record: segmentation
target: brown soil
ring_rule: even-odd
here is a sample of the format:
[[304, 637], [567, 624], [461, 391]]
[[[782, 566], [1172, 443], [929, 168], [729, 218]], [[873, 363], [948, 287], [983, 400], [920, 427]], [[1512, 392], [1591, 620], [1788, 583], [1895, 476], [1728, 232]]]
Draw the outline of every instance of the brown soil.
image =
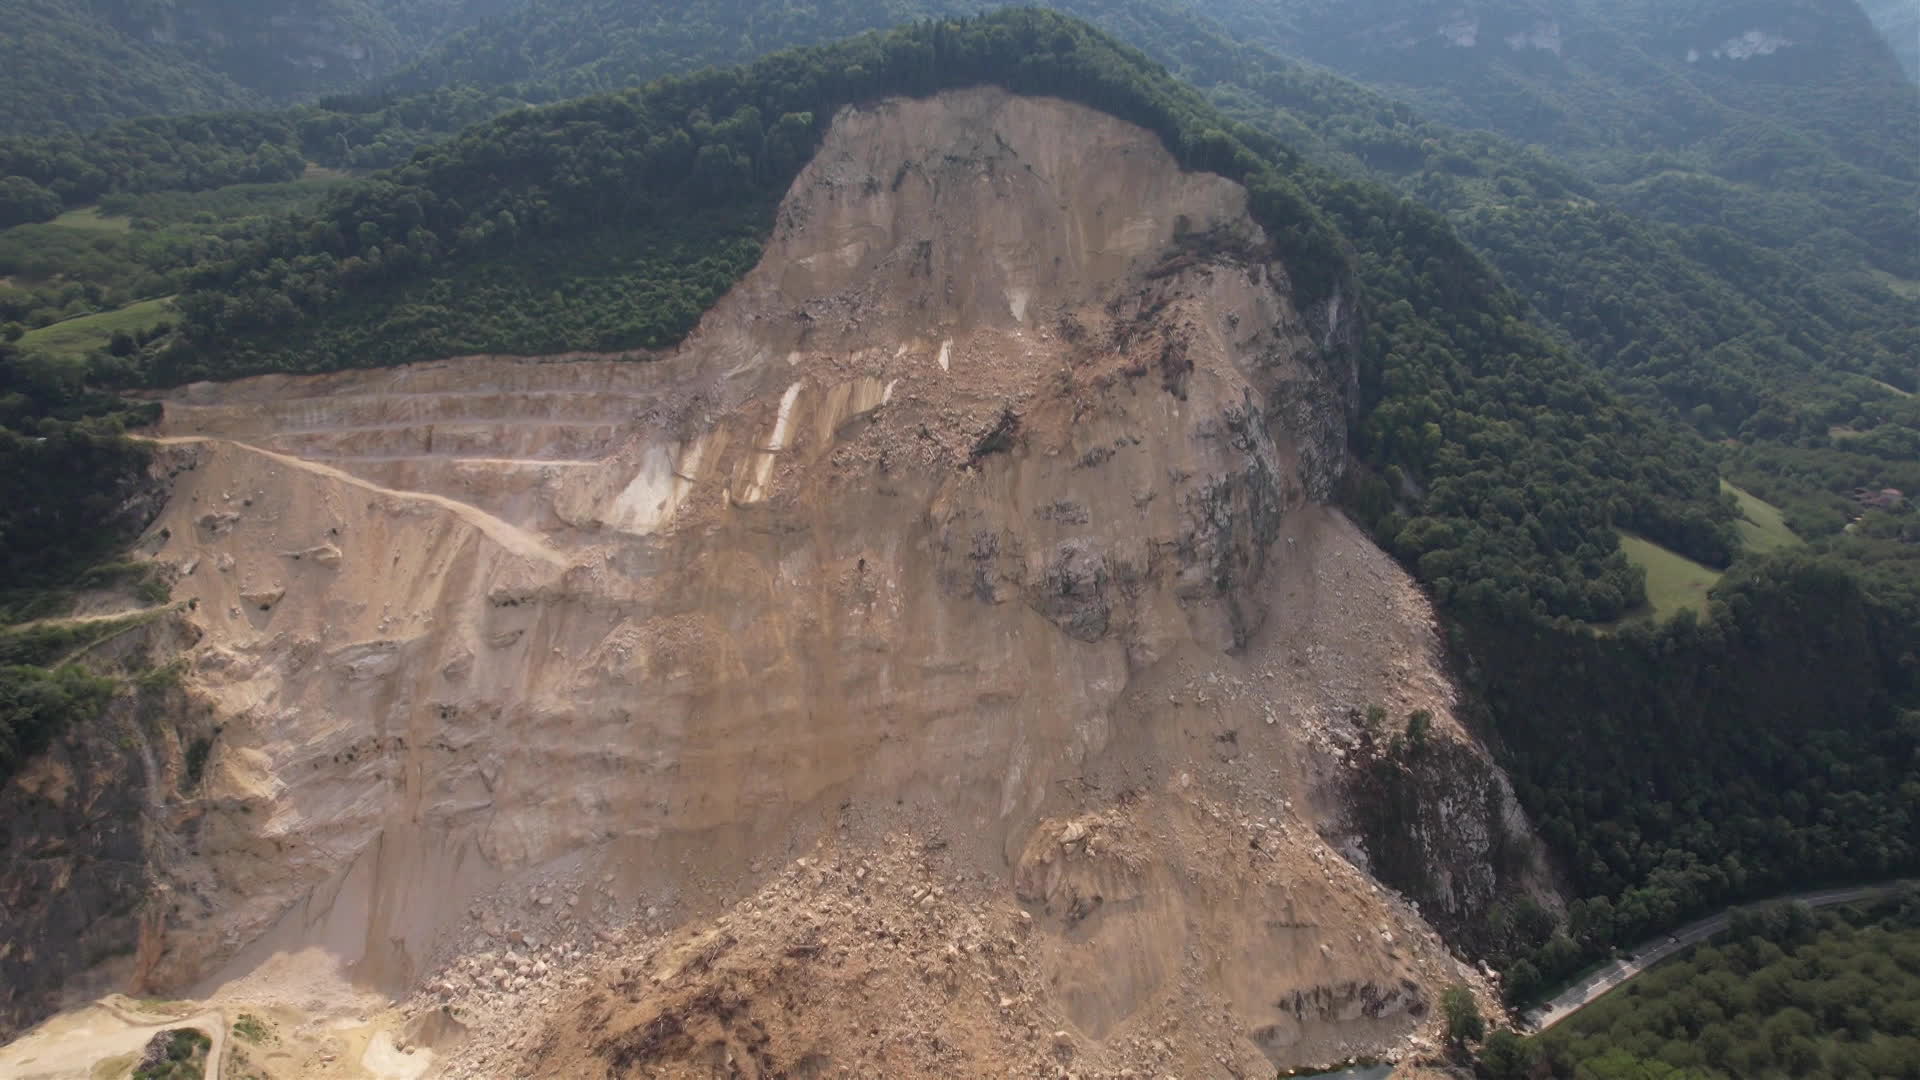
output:
[[[275, 1013], [296, 1038], [277, 1075], [396, 1075], [426, 1061], [457, 1076], [1270, 1075], [1273, 1068], [1420, 1050], [1443, 984], [1480, 981], [1449, 955], [1413, 908], [1368, 879], [1345, 802], [1360, 711], [1430, 709], [1458, 740], [1428, 604], [1402, 572], [1325, 502], [1342, 467], [1354, 375], [1333, 345], [1354, 331], [1334, 304], [1299, 312], [1237, 185], [1181, 170], [1149, 133], [1077, 106], [979, 90], [846, 112], [784, 203], [764, 260], [673, 354], [643, 358], [469, 358], [402, 369], [188, 387], [168, 400], [162, 434], [174, 495], [142, 550], [172, 567], [198, 630], [188, 696], [219, 724], [203, 787], [169, 805], [160, 913], [141, 953], [145, 979]], [[341, 980], [403, 1000], [397, 1013], [351, 999]]]

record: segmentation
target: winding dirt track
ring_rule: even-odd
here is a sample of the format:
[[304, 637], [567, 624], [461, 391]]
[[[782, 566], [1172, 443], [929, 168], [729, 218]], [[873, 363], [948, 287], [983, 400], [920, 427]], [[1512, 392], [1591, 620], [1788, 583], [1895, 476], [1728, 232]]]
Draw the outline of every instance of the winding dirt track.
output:
[[182, 1017], [170, 1018], [129, 1008], [122, 999], [106, 998], [76, 1016], [60, 1017], [0, 1050], [0, 1075], [18, 1080], [85, 1080], [93, 1075], [95, 1065], [108, 1058], [139, 1054], [156, 1033], [182, 1028], [197, 1028], [210, 1037], [205, 1080], [221, 1080], [229, 1023], [224, 1010], [210, 1009]]
[[149, 439], [156, 444], [177, 445], [223, 442], [282, 464], [393, 499], [428, 504], [451, 512], [508, 550], [523, 557], [555, 566], [566, 566], [566, 558], [539, 536], [492, 515], [470, 504], [436, 494], [388, 488], [326, 464], [236, 441], [197, 436], [172, 436]]

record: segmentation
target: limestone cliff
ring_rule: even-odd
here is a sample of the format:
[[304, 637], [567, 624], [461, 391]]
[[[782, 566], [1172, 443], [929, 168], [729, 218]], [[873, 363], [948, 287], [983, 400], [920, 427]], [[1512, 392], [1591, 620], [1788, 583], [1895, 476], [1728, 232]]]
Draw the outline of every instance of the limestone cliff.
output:
[[[1439, 986], [1465, 976], [1416, 911], [1355, 869], [1342, 718], [1367, 704], [1435, 712], [1437, 738], [1460, 741], [1428, 608], [1404, 574], [1324, 503], [1341, 472], [1355, 375], [1342, 346], [1357, 331], [1339, 300], [1303, 312], [1236, 184], [1181, 170], [1150, 134], [1086, 108], [981, 89], [845, 111], [785, 199], [762, 263], [669, 355], [527, 359], [476, 356], [402, 369], [192, 386], [168, 398], [162, 430], [174, 493], [142, 550], [174, 568], [198, 632], [184, 690], [219, 726], [199, 790], [168, 797], [172, 857], [154, 870], [169, 900], [148, 944], [152, 986], [211, 989], [291, 947], [324, 947], [365, 984], [494, 1019], [451, 1067], [489, 1076], [538, 1058], [546, 1075], [705, 1067], [718, 1044], [767, 1075], [844, 1066], [875, 1074], [973, 1074], [1069, 1057], [1239, 1071], [1401, 1049], [1428, 1026]], [[838, 950], [970, 1032], [938, 1054], [889, 1057], [827, 994], [850, 968], [795, 970]], [[934, 924], [953, 930], [940, 983], [916, 952]], [[602, 996], [566, 1007], [570, 963]], [[876, 945], [861, 911], [898, 928]], [[795, 1013], [796, 984], [827, 998]]]

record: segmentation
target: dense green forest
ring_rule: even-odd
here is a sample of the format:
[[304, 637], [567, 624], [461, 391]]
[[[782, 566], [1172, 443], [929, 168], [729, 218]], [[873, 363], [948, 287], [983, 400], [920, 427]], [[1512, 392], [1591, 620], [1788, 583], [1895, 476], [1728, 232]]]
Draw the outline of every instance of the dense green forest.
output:
[[1572, 0], [1482, 0], [1450, 9], [1408, 0], [1367, 0], [1359, 5], [1313, 0], [1226, 0], [1210, 10], [1234, 32], [1384, 88], [1442, 122], [1500, 132], [1562, 152], [1624, 205], [1658, 219], [1692, 225], [1712, 221], [1772, 248], [1806, 242], [1810, 256], [1844, 236], [1843, 254], [1913, 276], [1920, 255], [1909, 205], [1920, 170], [1912, 152], [1912, 131], [1920, 119], [1920, 96], [1868, 20], [1850, 0], [1612, 0], [1604, 5]]
[[[129, 407], [113, 395], [92, 389], [85, 366], [21, 353], [11, 344], [0, 340], [0, 624], [47, 613], [47, 600], [60, 586], [102, 576], [99, 564], [125, 546], [138, 522], [129, 519], [128, 502], [146, 485], [147, 447], [122, 436], [128, 426], [152, 421], [152, 407]], [[77, 641], [69, 628], [0, 629], [0, 783], [61, 731], [98, 713], [116, 688], [113, 683], [60, 664], [61, 655]]]
[[1777, 894], [1815, 882], [1865, 881], [1911, 872], [1920, 862], [1920, 720], [1912, 660], [1920, 646], [1920, 608], [1870, 592], [1844, 564], [1794, 552], [1748, 562], [1722, 586], [1708, 618], [1684, 614], [1664, 625], [1605, 633], [1464, 616], [1456, 639], [1476, 725], [1496, 739], [1509, 773], [1541, 836], [1559, 856], [1575, 896], [1565, 924], [1507, 922], [1516, 912], [1494, 910], [1509, 990], [1525, 1001], [1610, 951], [1739, 899]]
[[1628, 983], [1542, 1036], [1526, 1040], [1499, 1033], [1480, 1051], [1481, 1072], [1495, 1080], [1718, 1080], [1777, 1076], [1808, 1080], [1920, 1078], [1920, 894], [1910, 890], [1889, 900], [1860, 907], [1815, 912], [1800, 904], [1735, 912], [1727, 932]]
[[121, 33], [88, 5], [70, 0], [8, 0], [0, 6], [0, 83], [8, 106], [0, 123], [0, 133], [17, 134], [90, 127], [105, 120], [139, 115], [158, 108], [182, 112], [237, 108], [264, 103], [224, 75], [196, 64], [184, 64], [161, 47]]
[[[1318, 5], [1219, 5], [1233, 33], [1170, 1], [1060, 3], [1153, 52], [1151, 58], [1072, 18], [1030, 10], [919, 26], [771, 56], [741, 70], [700, 68], [960, 4], [727, 2], [695, 6], [641, 3], [531, 8], [460, 35], [379, 94], [268, 112], [128, 121], [85, 134], [0, 140], [0, 221], [36, 222], [93, 202], [128, 226], [96, 235], [45, 223], [0, 232], [0, 320], [27, 327], [134, 299], [181, 292], [168, 323], [84, 358], [15, 352], [4, 369], [13, 454], [67, 453], [86, 475], [13, 496], [47, 508], [0, 525], [8, 587], [58, 580], [111, 549], [116, 526], [75, 493], [111, 490], [138, 472], [111, 389], [268, 370], [312, 371], [477, 352], [661, 347], [676, 342], [758, 256], [775, 204], [842, 104], [985, 82], [1082, 101], [1150, 128], [1186, 165], [1240, 179], [1305, 303], [1338, 293], [1361, 304], [1363, 406], [1349, 508], [1442, 602], [1475, 723], [1493, 745], [1578, 896], [1565, 924], [1523, 904], [1490, 912], [1484, 940], [1523, 997], [1621, 944], [1722, 903], [1804, 884], [1912, 871], [1919, 781], [1913, 656], [1920, 655], [1920, 520], [1907, 505], [1862, 513], [1854, 488], [1918, 490], [1913, 269], [1901, 261], [1916, 187], [1869, 121], [1812, 136], [1850, 84], [1769, 125], [1737, 124], [1710, 145], [1592, 142], [1549, 152], [1427, 121], [1415, 108], [1260, 47]], [[1623, 528], [1729, 573], [1705, 618], [1594, 630], [1644, 607], [1645, 581], [1617, 543]], [[1809, 548], [1761, 560], [1742, 550], [1720, 474], [1781, 507]], [[1724, 121], [1781, 93], [1675, 81], [1664, 73], [1644, 100], [1672, 92]], [[1551, 94], [1545, 68], [1486, 92], [1487, 101], [1577, 101], [1640, 70], [1624, 67]], [[358, 180], [298, 181], [314, 165], [388, 171]], [[1656, 16], [1630, 4], [1614, 34], [1651, 34]], [[662, 72], [684, 73], [653, 85], [527, 109], [579, 91], [630, 87]], [[68, 528], [90, 541], [40, 564]]]
[[96, 212], [81, 212], [54, 223], [22, 225], [0, 233], [0, 330], [10, 326], [34, 330], [91, 313], [116, 311], [140, 300], [171, 295], [183, 285], [187, 270], [231, 254], [246, 238], [267, 227], [272, 218], [319, 205], [325, 195], [345, 181], [339, 177], [235, 186], [203, 191], [104, 196]]
[[9, 107], [0, 113], [0, 134], [47, 134], [84, 130], [132, 117], [266, 106], [356, 87], [391, 70], [462, 27], [508, 8], [504, 0], [169, 0], [0, 0], [0, 92]]

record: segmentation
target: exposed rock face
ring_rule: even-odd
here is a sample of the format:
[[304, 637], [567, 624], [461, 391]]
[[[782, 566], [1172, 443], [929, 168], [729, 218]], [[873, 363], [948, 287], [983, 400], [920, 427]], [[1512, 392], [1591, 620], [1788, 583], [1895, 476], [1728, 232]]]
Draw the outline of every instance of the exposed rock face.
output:
[[[193, 832], [189, 820], [162, 821], [158, 813], [176, 793], [184, 755], [181, 731], [160, 719], [193, 717], [174, 692], [157, 688], [118, 697], [88, 731], [68, 732], [0, 788], [0, 968], [0, 1033], [47, 1013], [62, 1000], [63, 991], [98, 991], [141, 981], [139, 947], [164, 913], [155, 864], [181, 855]], [[191, 646], [197, 633], [173, 621], [163, 619], [94, 649], [81, 662], [116, 675], [150, 669], [158, 660]]]
[[[138, 752], [120, 749], [108, 740], [62, 741], [10, 783], [0, 803], [0, 847], [8, 857], [0, 891], [0, 1008], [10, 1020], [40, 1016], [50, 1009], [68, 978], [111, 957], [130, 951], [138, 933], [138, 914], [145, 897], [147, 852], [141, 826], [147, 786]], [[101, 721], [117, 726], [125, 717], [110, 715]]]
[[[1452, 739], [1429, 611], [1400, 571], [1320, 502], [1340, 474], [1353, 387], [1339, 302], [1301, 313], [1236, 184], [1182, 171], [1149, 133], [1077, 106], [981, 89], [845, 112], [782, 206], [764, 260], [672, 355], [625, 360], [472, 358], [405, 369], [191, 387], [168, 403], [165, 430], [181, 473], [152, 550], [188, 571], [177, 588], [206, 630], [188, 685], [223, 721], [197, 809], [197, 853], [165, 867], [175, 896], [154, 976], [176, 986], [293, 943], [323, 943], [396, 992], [437, 970], [471, 895], [562, 862], [606, 870], [608, 894], [664, 927], [750, 894], [763, 872], [823, 843], [852, 857], [902, 825], [930, 832], [983, 911], [1033, 919], [1035, 939], [993, 977], [1029, 978], [1020, 1024], [1063, 1025], [1083, 1055], [1212, 1008], [1163, 1058], [1257, 1069], [1390, 1045], [1425, 1023], [1438, 984], [1460, 977], [1435, 938], [1320, 840], [1342, 820], [1343, 767], [1322, 720], [1368, 702], [1434, 709]], [[655, 1023], [640, 982], [630, 1011], [609, 1005], [603, 1024]], [[533, 978], [503, 967], [473, 985], [518, 992]], [[796, 1044], [784, 1068], [858, 1049]], [[573, 1036], [560, 1019], [544, 1044], [557, 1061]], [[513, 1023], [539, 1012], [488, 998]], [[651, 1054], [705, 1054], [693, 1037]]]
[[1365, 764], [1351, 773], [1349, 825], [1368, 871], [1418, 903], [1426, 917], [1455, 944], [1479, 952], [1500, 944], [1484, 915], [1493, 904], [1522, 895], [1556, 909], [1561, 902], [1541, 849], [1507, 779], [1483, 748], [1465, 741], [1432, 740], [1416, 752], [1385, 750], [1387, 731], [1367, 732], [1357, 759]]

